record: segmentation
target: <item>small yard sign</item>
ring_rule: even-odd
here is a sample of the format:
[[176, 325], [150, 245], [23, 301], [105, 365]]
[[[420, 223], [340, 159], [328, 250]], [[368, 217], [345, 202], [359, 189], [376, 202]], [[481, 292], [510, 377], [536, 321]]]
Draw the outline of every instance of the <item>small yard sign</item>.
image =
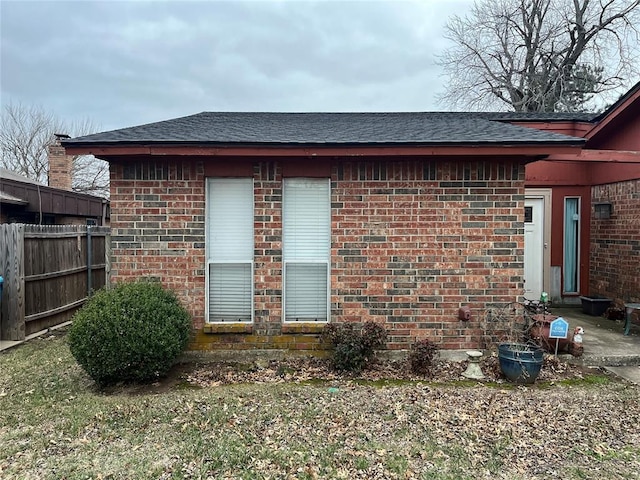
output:
[[561, 317], [560, 317], [550, 322], [550, 329], [549, 338], [563, 338], [563, 339], [567, 338], [569, 329], [569, 323]]
[[561, 317], [559, 317], [550, 323], [550, 327], [549, 338], [556, 338], [555, 355], [557, 358], [559, 339], [561, 338], [566, 339], [568, 335], [569, 326], [568, 322]]

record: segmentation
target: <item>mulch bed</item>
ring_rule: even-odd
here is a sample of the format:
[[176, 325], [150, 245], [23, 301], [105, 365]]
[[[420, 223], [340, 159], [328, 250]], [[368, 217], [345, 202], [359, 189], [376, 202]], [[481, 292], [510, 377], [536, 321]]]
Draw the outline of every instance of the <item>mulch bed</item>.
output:
[[[183, 369], [182, 376], [191, 385], [203, 387], [244, 383], [276, 383], [325, 381], [329, 383], [344, 381], [365, 381], [380, 382], [385, 380], [394, 381], [426, 381], [438, 383], [444, 383], [469, 380], [462, 375], [468, 365], [467, 361], [460, 362], [440, 360], [435, 361], [428, 376], [412, 374], [406, 361], [377, 360], [368, 368], [358, 373], [335, 371], [329, 359], [308, 358], [294, 358], [285, 360], [261, 361], [249, 364], [229, 363], [217, 363], [195, 364]], [[589, 369], [563, 362], [551, 355], [545, 355], [544, 363], [536, 383], [547, 382], [555, 382], [570, 379], [579, 379], [593, 373], [603, 373], [598, 369]], [[486, 378], [485, 382], [506, 383], [507, 381], [501, 373], [497, 356], [493, 355], [482, 360], [481, 368]]]

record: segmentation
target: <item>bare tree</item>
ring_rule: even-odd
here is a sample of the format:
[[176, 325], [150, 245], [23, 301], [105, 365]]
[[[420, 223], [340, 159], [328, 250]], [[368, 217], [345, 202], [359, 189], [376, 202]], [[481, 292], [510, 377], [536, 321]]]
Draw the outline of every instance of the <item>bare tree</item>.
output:
[[[73, 157], [72, 176], [72, 187], [74, 191], [98, 195], [107, 198], [109, 197], [109, 166], [108, 162], [98, 159], [92, 155], [80, 155]], [[72, 125], [69, 130], [71, 136], [79, 136], [91, 134], [99, 130], [94, 123], [87, 119]]]
[[454, 107], [483, 108], [499, 106], [521, 112], [548, 111], [579, 111], [595, 108], [594, 100], [619, 93], [638, 73], [640, 50], [638, 27], [640, 23], [640, 0], [477, 0], [468, 15], [451, 17], [446, 26], [447, 38], [455, 44], [440, 56], [439, 62], [448, 77], [447, 91], [439, 100]]
[[0, 165], [19, 174], [42, 183], [47, 183], [48, 173], [47, 148], [53, 139], [53, 133], [59, 131], [62, 127], [61, 122], [52, 114], [37, 107], [8, 104], [3, 108], [0, 126], [0, 146], [1, 152]]
[[[94, 132], [98, 129], [91, 121], [87, 120], [72, 124], [66, 124], [53, 114], [40, 107], [9, 103], [4, 106], [0, 122], [0, 166], [42, 183], [48, 184], [49, 165], [48, 160], [48, 147], [54, 142], [56, 133], [67, 133], [73, 136], [86, 135]], [[92, 156], [74, 156], [72, 170], [72, 187], [74, 191], [109, 197], [109, 164]]]

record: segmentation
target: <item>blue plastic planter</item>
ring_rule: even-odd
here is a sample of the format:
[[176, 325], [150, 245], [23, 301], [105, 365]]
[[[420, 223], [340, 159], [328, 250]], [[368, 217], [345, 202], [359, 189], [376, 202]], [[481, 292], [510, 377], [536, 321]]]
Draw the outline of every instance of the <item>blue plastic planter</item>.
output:
[[534, 383], [539, 374], [543, 361], [543, 350], [529, 345], [518, 343], [504, 343], [499, 345], [498, 350], [498, 354], [501, 371], [507, 379], [515, 383], [522, 384], [530, 384]]

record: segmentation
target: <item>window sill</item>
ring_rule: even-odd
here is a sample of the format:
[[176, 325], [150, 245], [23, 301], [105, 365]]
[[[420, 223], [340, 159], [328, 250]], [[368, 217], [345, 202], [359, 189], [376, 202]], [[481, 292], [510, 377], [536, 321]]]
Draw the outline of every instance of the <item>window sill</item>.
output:
[[294, 334], [305, 333], [318, 334], [323, 332], [325, 327], [328, 324], [325, 322], [310, 322], [304, 323], [284, 323], [282, 326], [282, 334], [288, 334], [292, 333]]
[[253, 324], [235, 323], [231, 323], [229, 324], [205, 324], [203, 328], [204, 333], [214, 334], [219, 333], [253, 333]]

